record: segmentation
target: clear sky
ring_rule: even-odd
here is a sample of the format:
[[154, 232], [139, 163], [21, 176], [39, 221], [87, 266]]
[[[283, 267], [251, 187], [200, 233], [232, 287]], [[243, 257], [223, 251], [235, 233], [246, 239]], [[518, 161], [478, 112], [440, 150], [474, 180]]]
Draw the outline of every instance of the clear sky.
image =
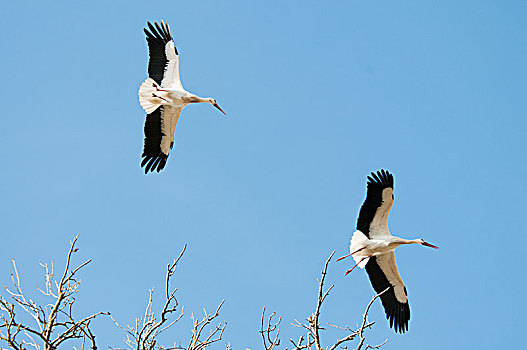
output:
[[[300, 333], [288, 323], [311, 315], [315, 304], [316, 280], [329, 253], [346, 254], [370, 171], [386, 168], [395, 175], [395, 202], [390, 219], [391, 232], [406, 238], [422, 238], [441, 247], [440, 251], [418, 246], [402, 247], [396, 252], [399, 269], [408, 289], [412, 316], [407, 334], [397, 336], [387, 325], [380, 302], [372, 308], [371, 320], [378, 321], [367, 340], [373, 343], [389, 338], [386, 349], [509, 348], [524, 343], [525, 246], [527, 99], [527, 3], [520, 1], [405, 1], [391, 2], [369, 1], [171, 1], [4, 1], [0, 15], [2, 132], [0, 140], [0, 214], [2, 245], [0, 252], [0, 285], [8, 284], [11, 258], [16, 258], [28, 291], [41, 274], [38, 262], [53, 259], [61, 266], [70, 239], [80, 234], [78, 262], [89, 257], [94, 261], [83, 271], [78, 314], [109, 309], [121, 323], [131, 323], [143, 310], [149, 287], [162, 288], [166, 264], [188, 243], [188, 249], [176, 277], [179, 299], [188, 314], [168, 338], [188, 340], [190, 313], [213, 308], [225, 297], [222, 319], [229, 322], [224, 337], [236, 349], [260, 349], [259, 320], [263, 305], [283, 315], [283, 344]], [[137, 100], [137, 89], [146, 76], [147, 48], [142, 29], [148, 19], [168, 21], [181, 57], [181, 74], [184, 87], [198, 95], [215, 97], [229, 117], [208, 105], [186, 107], [177, 126], [175, 146], [162, 173], [145, 175], [139, 165], [142, 150], [144, 114]], [[331, 264], [327, 279], [336, 285], [322, 311], [322, 322], [355, 325], [373, 292], [364, 270], [344, 276], [352, 261]], [[106, 319], [95, 324], [100, 349], [122, 346], [123, 334]], [[337, 333], [323, 338], [327, 345]]]

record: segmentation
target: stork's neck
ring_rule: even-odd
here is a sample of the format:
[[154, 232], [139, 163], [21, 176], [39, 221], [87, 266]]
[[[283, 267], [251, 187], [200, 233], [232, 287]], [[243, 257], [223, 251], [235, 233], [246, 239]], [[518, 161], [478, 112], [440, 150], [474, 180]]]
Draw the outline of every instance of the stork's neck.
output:
[[210, 103], [210, 98], [205, 98], [194, 95], [193, 97], [192, 95], [192, 102], [190, 103]]
[[199, 98], [199, 102], [197, 103], [210, 103], [210, 98], [206, 98], [198, 97]]
[[188, 92], [186, 96], [182, 96], [181, 98], [183, 101], [184, 102], [188, 104], [191, 103], [211, 103], [211, 99], [209, 98], [203, 98], [193, 94], [189, 93]]
[[394, 236], [393, 236], [391, 241], [392, 241], [393, 244], [401, 245], [406, 244], [420, 244], [420, 240], [418, 239], [410, 240]]

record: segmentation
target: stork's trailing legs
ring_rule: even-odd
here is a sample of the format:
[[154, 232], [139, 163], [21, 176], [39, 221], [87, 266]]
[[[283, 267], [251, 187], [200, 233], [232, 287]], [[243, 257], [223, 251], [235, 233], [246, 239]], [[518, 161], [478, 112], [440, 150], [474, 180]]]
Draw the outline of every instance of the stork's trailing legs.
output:
[[157, 84], [154, 83], [153, 82], [152, 87], [156, 88], [156, 91], [161, 91], [166, 92], [166, 90], [160, 88]]
[[357, 266], [365, 260], [370, 258], [374, 255], [371, 255], [364, 257], [350, 269], [346, 271], [345, 276], [352, 272]]
[[[370, 255], [365, 257], [364, 257], [358, 262], [350, 269], [346, 271], [345, 275], [347, 275], [353, 271], [357, 266], [365, 260], [368, 259], [374, 255]], [[336, 261], [339, 261], [359, 252], [368, 247], [366, 246], [363, 247], [351, 253], [337, 259]]]
[[[163, 100], [168, 103], [170, 102], [166, 99], [162, 97], [157, 95], [154, 93], [152, 93], [152, 97], [158, 98]], [[163, 90], [157, 90], [160, 91], [165, 91]]]
[[339, 261], [353, 255], [354, 254], [366, 248], [366, 247], [367, 246], [363, 247], [349, 254], [344, 256], [337, 259], [336, 261]]

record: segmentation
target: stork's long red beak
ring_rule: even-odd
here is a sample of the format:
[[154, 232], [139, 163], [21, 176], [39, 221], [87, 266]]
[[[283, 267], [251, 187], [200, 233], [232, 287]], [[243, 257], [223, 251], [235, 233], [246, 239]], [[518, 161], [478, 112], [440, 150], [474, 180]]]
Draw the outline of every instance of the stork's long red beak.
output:
[[213, 105], [215, 106], [213, 107], [215, 107], [221, 111], [225, 116], [227, 114], [221, 109], [217, 103]]
[[426, 245], [425, 246], [437, 249], [438, 249], [440, 248], [436, 246], [426, 242], [423, 242], [422, 245]]

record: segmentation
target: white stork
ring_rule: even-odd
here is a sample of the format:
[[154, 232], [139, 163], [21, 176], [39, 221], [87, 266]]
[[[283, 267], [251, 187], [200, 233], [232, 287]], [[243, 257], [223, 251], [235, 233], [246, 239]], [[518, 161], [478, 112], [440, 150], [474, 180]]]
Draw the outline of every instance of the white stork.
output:
[[176, 125], [182, 109], [190, 103], [210, 103], [225, 114], [213, 98], [202, 98], [184, 90], [181, 83], [179, 73], [179, 55], [174, 43], [168, 25], [161, 20], [160, 24], [147, 22], [149, 30], [144, 29], [149, 49], [148, 79], [143, 82], [139, 90], [139, 102], [147, 114], [144, 130], [145, 136], [141, 167], [145, 166], [145, 174], [154, 170], [158, 172], [164, 168], [170, 151], [173, 147]]
[[406, 288], [399, 274], [395, 259], [394, 250], [399, 246], [405, 244], [418, 244], [438, 249], [439, 248], [420, 239], [409, 240], [392, 236], [388, 228], [388, 216], [394, 200], [393, 191], [394, 177], [388, 171], [382, 170], [368, 176], [367, 191], [367, 196], [360, 210], [356, 230], [353, 235], [350, 244], [350, 254], [340, 258], [337, 261], [352, 255], [357, 264], [347, 271], [346, 275], [352, 271], [356, 266], [365, 267], [374, 290], [378, 293], [382, 292], [389, 288], [386, 292], [381, 295], [381, 300], [387, 317], [390, 321], [390, 327], [394, 328], [396, 332], [404, 333], [408, 328], [408, 324], [410, 317], [410, 311]]

